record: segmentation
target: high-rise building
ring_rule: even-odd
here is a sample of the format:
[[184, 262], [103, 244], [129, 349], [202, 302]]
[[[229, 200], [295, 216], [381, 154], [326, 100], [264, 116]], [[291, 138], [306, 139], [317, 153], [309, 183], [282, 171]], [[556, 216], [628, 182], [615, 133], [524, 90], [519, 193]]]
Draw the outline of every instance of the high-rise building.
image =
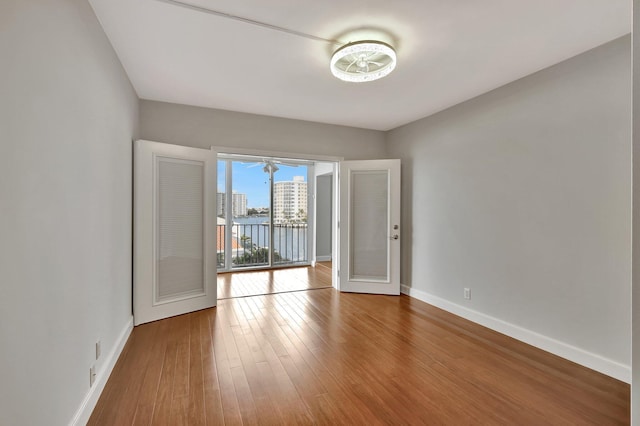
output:
[[[232, 214], [234, 217], [239, 216], [247, 216], [247, 201], [246, 194], [233, 192], [232, 195]], [[217, 202], [216, 209], [216, 216], [225, 216], [226, 200], [226, 193], [222, 192], [218, 192], [216, 202]]]
[[224, 192], [217, 192], [216, 203], [216, 215], [219, 217], [224, 217], [225, 215], [226, 198]]
[[232, 193], [232, 213], [234, 217], [239, 216], [247, 216], [247, 201], [246, 194], [238, 193]]
[[274, 183], [274, 192], [273, 196], [274, 210], [274, 223], [279, 223], [295, 221], [306, 221], [307, 215], [307, 182], [305, 182], [303, 176], [294, 176], [292, 181], [283, 181]]

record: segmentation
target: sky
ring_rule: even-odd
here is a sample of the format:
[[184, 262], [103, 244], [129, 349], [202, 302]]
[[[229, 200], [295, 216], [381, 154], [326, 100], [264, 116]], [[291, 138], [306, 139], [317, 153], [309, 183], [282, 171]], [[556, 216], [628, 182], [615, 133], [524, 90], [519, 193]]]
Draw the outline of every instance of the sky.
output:
[[[263, 171], [264, 163], [257, 163], [233, 161], [232, 165], [233, 192], [247, 194], [247, 208], [269, 207], [269, 175]], [[289, 166], [282, 164], [276, 164], [279, 169], [274, 176], [275, 182], [284, 181], [292, 181], [294, 176], [303, 176], [306, 183], [307, 179], [307, 166]], [[225, 192], [226, 161], [218, 161], [218, 166], [217, 170], [218, 178], [217, 182], [218, 192]]]

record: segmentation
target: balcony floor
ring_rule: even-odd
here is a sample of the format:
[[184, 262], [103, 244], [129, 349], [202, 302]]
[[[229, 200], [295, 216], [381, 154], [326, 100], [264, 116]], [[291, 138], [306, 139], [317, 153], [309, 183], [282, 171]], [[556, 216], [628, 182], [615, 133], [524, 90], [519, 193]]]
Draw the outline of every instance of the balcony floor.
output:
[[317, 267], [297, 267], [255, 271], [246, 271], [223, 273], [218, 274], [217, 280], [218, 292], [218, 299], [223, 299], [306, 290], [331, 287], [331, 262], [318, 262]]

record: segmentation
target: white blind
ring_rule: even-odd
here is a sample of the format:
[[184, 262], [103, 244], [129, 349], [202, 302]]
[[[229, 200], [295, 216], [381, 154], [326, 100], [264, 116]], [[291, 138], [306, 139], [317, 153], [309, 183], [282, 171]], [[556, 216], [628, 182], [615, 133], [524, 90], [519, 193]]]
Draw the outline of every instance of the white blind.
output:
[[386, 281], [388, 280], [388, 247], [389, 241], [387, 233], [388, 223], [388, 171], [353, 171], [351, 177], [351, 207], [350, 226], [352, 243], [350, 254], [350, 278]]
[[203, 244], [204, 226], [204, 163], [199, 161], [191, 161], [157, 157], [157, 247], [158, 252], [156, 301], [165, 301], [186, 295], [204, 293], [204, 248]]

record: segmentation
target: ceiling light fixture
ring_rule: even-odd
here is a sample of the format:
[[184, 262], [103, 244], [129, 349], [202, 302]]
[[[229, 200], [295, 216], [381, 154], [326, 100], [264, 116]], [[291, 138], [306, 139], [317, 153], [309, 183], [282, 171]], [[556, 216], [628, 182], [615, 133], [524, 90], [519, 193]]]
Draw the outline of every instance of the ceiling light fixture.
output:
[[364, 82], [373, 81], [384, 77], [391, 73], [396, 67], [396, 54], [394, 49], [389, 45], [383, 42], [370, 40], [366, 40], [349, 43], [335, 51], [331, 59], [330, 66], [331, 71], [334, 76], [342, 80], [350, 82]]

